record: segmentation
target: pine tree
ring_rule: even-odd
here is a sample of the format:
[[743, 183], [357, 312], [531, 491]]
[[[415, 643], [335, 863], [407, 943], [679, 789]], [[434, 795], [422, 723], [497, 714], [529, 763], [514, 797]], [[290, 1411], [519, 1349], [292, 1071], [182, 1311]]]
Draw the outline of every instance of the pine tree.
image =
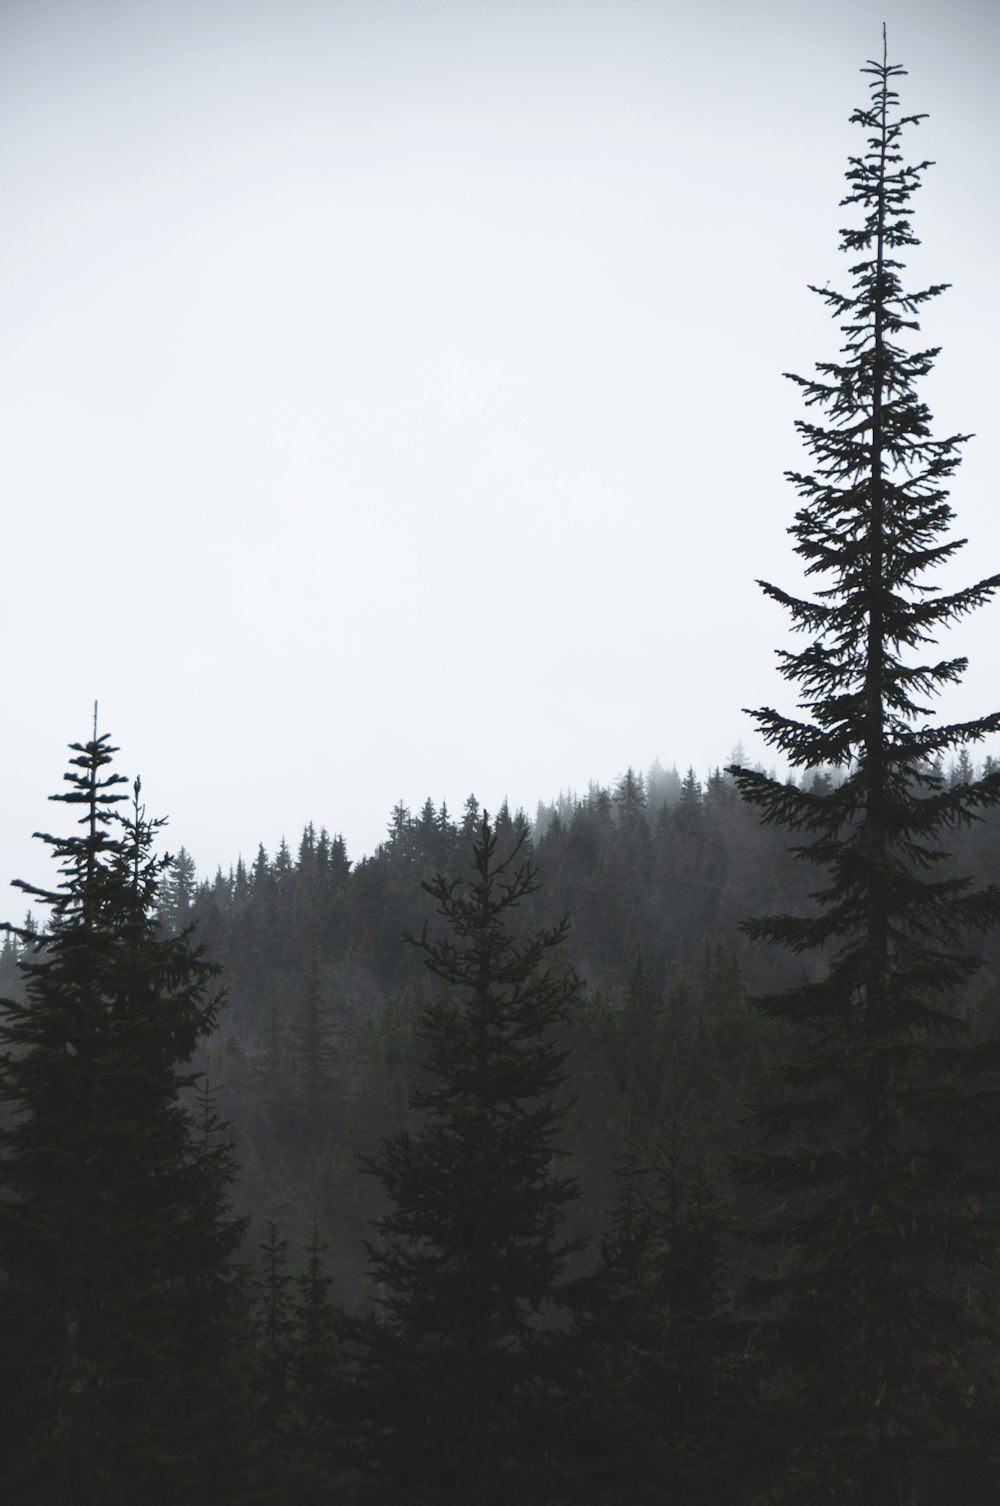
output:
[[427, 1081], [410, 1095], [418, 1127], [387, 1138], [368, 1166], [383, 1184], [389, 1205], [368, 1252], [378, 1314], [368, 1328], [364, 1372], [371, 1419], [370, 1454], [378, 1502], [494, 1504], [545, 1499], [547, 1363], [555, 1342], [551, 1314], [570, 1247], [560, 1234], [561, 1214], [576, 1192], [572, 1180], [554, 1173], [564, 1055], [554, 1038], [578, 992], [579, 982], [559, 957], [567, 936], [566, 923], [519, 937], [513, 914], [537, 886], [520, 831], [502, 858], [497, 831], [484, 812], [473, 849], [473, 874], [468, 883], [439, 876], [425, 885], [450, 933], [432, 940], [428, 928], [411, 940], [442, 987], [425, 1006], [421, 1022]]
[[994, 926], [1000, 914], [998, 890], [977, 891], [947, 868], [943, 834], [1000, 800], [998, 775], [948, 788], [939, 759], [1000, 729], [1000, 714], [952, 726], [935, 725], [927, 701], [960, 677], [966, 661], [926, 656], [939, 630], [992, 597], [1000, 576], [947, 595], [923, 579], [961, 546], [945, 536], [953, 517], [945, 490], [966, 436], [932, 439], [930, 413], [916, 391], [938, 351], [907, 348], [923, 306], [944, 289], [903, 290], [899, 252], [914, 244], [909, 204], [928, 162], [908, 166], [902, 137], [924, 117], [900, 114], [895, 83], [904, 70], [888, 61], [868, 62], [872, 101], [851, 117], [867, 136], [867, 150], [849, 160], [847, 205], [861, 218], [840, 240], [851, 261], [852, 291], [816, 290], [842, 324], [842, 359], [818, 364], [814, 378], [792, 377], [821, 418], [797, 424], [814, 469], [788, 475], [802, 501], [790, 531], [808, 574], [825, 582], [809, 600], [760, 582], [809, 640], [804, 649], [779, 653], [782, 675], [799, 686], [801, 719], [767, 708], [753, 713], [767, 740], [799, 770], [837, 769], [841, 782], [784, 783], [743, 767], [732, 770], [745, 797], [801, 837], [797, 854], [825, 875], [808, 916], [778, 915], [748, 923], [748, 933], [815, 959], [803, 983], [758, 1002], [766, 1013], [790, 1024], [796, 1044], [759, 1119], [769, 1134], [744, 1169], [771, 1198], [765, 1239], [779, 1254], [775, 1275], [759, 1284], [780, 1398], [775, 1446], [785, 1455], [775, 1500], [874, 1506], [991, 1502], [1000, 1496], [1000, 1454], [995, 1407], [995, 1334], [986, 1303], [997, 1276], [996, 1184], [984, 1146], [1000, 1125], [997, 1045], [970, 1042], [959, 991], [978, 965], [966, 944], [971, 928]]
[[67, 791], [51, 798], [81, 808], [82, 835], [43, 838], [62, 865], [55, 891], [20, 885], [49, 909], [49, 922], [21, 961], [27, 1000], [4, 1001], [0, 1018], [0, 1093], [12, 1112], [0, 1131], [0, 1314], [4, 1336], [0, 1406], [5, 1421], [0, 1486], [5, 1499], [56, 1506], [199, 1500], [204, 1463], [198, 1456], [198, 1415], [210, 1402], [197, 1390], [204, 1352], [190, 1339], [196, 1313], [200, 1345], [212, 1345], [219, 1304], [205, 1302], [209, 1275], [225, 1273], [242, 1230], [226, 1208], [227, 1163], [199, 1145], [181, 1094], [194, 1078], [180, 1069], [215, 1023], [220, 998], [210, 990], [216, 970], [193, 950], [188, 936], [166, 937], [156, 921], [158, 888], [169, 859], [152, 855], [159, 822], [146, 820], [136, 780], [130, 813], [118, 813], [123, 777], [107, 771], [115, 750], [96, 730], [90, 743], [73, 745]]
[[743, 1486], [748, 1451], [739, 1433], [748, 1402], [738, 1360], [736, 1324], [725, 1308], [728, 1283], [723, 1248], [727, 1222], [703, 1170], [686, 1165], [679, 1152], [661, 1152], [650, 1169], [642, 1171], [633, 1159], [619, 1171], [619, 1186], [595, 1272], [575, 1284], [578, 1330], [574, 1383], [566, 1387], [568, 1421], [576, 1436], [576, 1479], [571, 1498], [596, 1506], [657, 1506], [666, 1501], [681, 1506], [709, 1506], [748, 1499]]
[[306, 1265], [296, 1278], [294, 1303], [295, 1339], [291, 1365], [292, 1395], [291, 1451], [294, 1462], [293, 1498], [297, 1506], [326, 1506], [343, 1497], [337, 1483], [337, 1469], [343, 1449], [344, 1378], [340, 1348], [341, 1319], [332, 1296], [333, 1280], [324, 1267], [325, 1244], [321, 1241], [316, 1217], [305, 1249]]
[[193, 1086], [188, 1261], [177, 1277], [177, 1326], [180, 1374], [184, 1377], [190, 1455], [195, 1462], [196, 1479], [186, 1499], [207, 1506], [243, 1506], [252, 1496], [251, 1483], [255, 1480], [260, 1439], [252, 1432], [254, 1352], [249, 1269], [232, 1258], [237, 1239], [242, 1239], [248, 1220], [233, 1218], [231, 1200], [239, 1169], [228, 1126], [215, 1109], [219, 1091], [211, 1077], [206, 1057], [205, 1072]]
[[178, 933], [191, 923], [192, 909], [196, 892], [196, 870], [194, 861], [183, 845], [175, 855], [161, 885], [159, 909], [161, 922], [172, 932]]
[[254, 1388], [254, 1426], [257, 1442], [257, 1460], [266, 1495], [285, 1495], [291, 1471], [289, 1440], [291, 1433], [290, 1373], [294, 1346], [293, 1279], [288, 1269], [288, 1239], [280, 1234], [276, 1220], [269, 1216], [265, 1222], [265, 1238], [259, 1242], [260, 1270], [257, 1280], [254, 1307], [257, 1361]]

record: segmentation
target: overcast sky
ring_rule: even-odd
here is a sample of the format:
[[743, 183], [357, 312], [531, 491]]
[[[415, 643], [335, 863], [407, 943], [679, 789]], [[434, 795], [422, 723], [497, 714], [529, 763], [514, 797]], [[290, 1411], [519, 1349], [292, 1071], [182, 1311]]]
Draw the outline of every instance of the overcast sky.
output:
[[[931, 112], [909, 145], [937, 162], [918, 201], [913, 283], [945, 279], [955, 286], [926, 312], [924, 336], [944, 351], [927, 393], [941, 432], [976, 431], [952, 496], [967, 537], [953, 582], [1000, 570], [997, 244], [999, 7], [984, 0], [674, 3], [670, 0], [3, 0], [0, 4], [0, 494], [3, 500], [4, 792], [0, 806], [0, 878], [50, 879], [31, 830], [66, 823], [45, 797], [60, 786], [67, 742], [88, 736], [93, 700], [149, 804], [206, 874], [299, 834], [307, 819], [342, 833], [355, 860], [379, 843], [394, 802], [535, 801], [660, 760], [705, 774], [742, 740], [750, 756], [767, 759], [740, 707], [794, 701], [772, 669], [786, 624], [753, 584], [760, 575], [794, 588], [799, 580], [786, 532], [796, 501], [781, 473], [799, 464], [796, 390], [780, 375], [834, 355], [838, 332], [806, 284], [848, 282], [837, 242], [846, 155], [863, 144], [846, 122], [868, 87], [857, 70], [880, 49], [883, 16], [908, 109]], [[1000, 704], [1000, 604], [952, 634], [947, 647], [973, 659], [966, 687], [941, 707], [952, 718]]]

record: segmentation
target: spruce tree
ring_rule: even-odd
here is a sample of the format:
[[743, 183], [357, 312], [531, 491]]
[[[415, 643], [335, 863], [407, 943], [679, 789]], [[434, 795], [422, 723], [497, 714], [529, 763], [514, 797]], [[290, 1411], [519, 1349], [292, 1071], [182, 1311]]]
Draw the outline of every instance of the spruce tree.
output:
[[293, 1278], [288, 1269], [288, 1239], [281, 1234], [276, 1219], [268, 1217], [265, 1224], [265, 1238], [259, 1242], [260, 1270], [256, 1285], [255, 1313], [258, 1361], [255, 1388], [255, 1429], [266, 1478], [270, 1481], [278, 1481], [288, 1464], [288, 1439], [290, 1431], [290, 1371], [294, 1345]]
[[175, 1277], [177, 1302], [178, 1370], [184, 1380], [190, 1457], [196, 1464], [189, 1500], [208, 1506], [243, 1506], [253, 1496], [249, 1485], [258, 1478], [259, 1438], [252, 1428], [254, 1363], [250, 1268], [232, 1258], [237, 1240], [243, 1238], [248, 1220], [232, 1217], [231, 1200], [239, 1169], [227, 1122], [216, 1112], [218, 1090], [210, 1077], [207, 1058], [205, 1071], [194, 1085], [190, 1148], [191, 1184], [187, 1209], [189, 1260]]
[[851, 291], [817, 290], [844, 330], [841, 359], [819, 363], [813, 378], [792, 377], [818, 417], [797, 423], [813, 469], [788, 475], [802, 501], [789, 533], [818, 590], [808, 599], [760, 582], [808, 641], [800, 650], [779, 652], [781, 673], [799, 688], [800, 718], [767, 708], [752, 713], [766, 738], [797, 770], [837, 769], [840, 779], [784, 783], [743, 767], [732, 770], [745, 797], [799, 836], [796, 853], [822, 875], [813, 913], [753, 920], [747, 932], [812, 960], [800, 984], [758, 1002], [765, 1013], [789, 1024], [792, 1047], [759, 1119], [767, 1134], [744, 1168], [770, 1200], [763, 1240], [776, 1251], [773, 1275], [756, 1286], [770, 1339], [769, 1375], [777, 1390], [775, 1446], [783, 1460], [773, 1500], [871, 1506], [995, 1502], [1000, 1494], [992, 1299], [997, 1273], [997, 1189], [987, 1144], [1000, 1123], [997, 1044], [971, 1041], [962, 1005], [961, 987], [977, 968], [969, 934], [997, 923], [998, 890], [978, 890], [948, 867], [945, 835], [1000, 799], [999, 777], [947, 787], [939, 760], [1000, 730], [1000, 714], [956, 725], [937, 725], [929, 701], [961, 676], [966, 660], [928, 655], [939, 631], [994, 595], [1000, 576], [948, 593], [927, 580], [964, 542], [947, 536], [953, 517], [946, 492], [966, 435], [932, 438], [930, 413], [916, 390], [939, 353], [912, 340], [923, 307], [943, 286], [905, 291], [899, 254], [915, 244], [909, 206], [928, 162], [910, 165], [902, 139], [924, 117], [900, 113], [895, 83], [905, 70], [889, 63], [884, 55], [866, 66], [872, 98], [851, 117], [867, 137], [864, 153], [850, 158], [844, 206], [854, 213], [840, 245], [851, 258]]
[[294, 1304], [295, 1340], [291, 1363], [292, 1399], [291, 1451], [294, 1467], [292, 1498], [296, 1506], [332, 1506], [335, 1501], [344, 1499], [338, 1476], [338, 1466], [342, 1463], [345, 1402], [344, 1375], [340, 1351], [341, 1317], [332, 1295], [333, 1281], [323, 1264], [327, 1246], [320, 1240], [318, 1221], [315, 1217], [305, 1249], [306, 1263], [296, 1278]]
[[574, 1285], [577, 1325], [572, 1383], [565, 1386], [567, 1422], [574, 1438], [571, 1499], [592, 1506], [661, 1506], [714, 1506], [748, 1499], [743, 1489], [749, 1453], [739, 1433], [748, 1408], [745, 1378], [737, 1358], [739, 1333], [726, 1305], [729, 1284], [724, 1257], [725, 1218], [703, 1170], [684, 1165], [680, 1153], [660, 1153], [652, 1175], [632, 1160], [619, 1171], [619, 1186], [595, 1271]]
[[423, 1009], [419, 1033], [424, 1043], [425, 1082], [410, 1094], [416, 1127], [387, 1138], [367, 1167], [381, 1180], [389, 1204], [368, 1251], [377, 1312], [367, 1331], [362, 1376], [370, 1421], [369, 1454], [376, 1501], [477, 1506], [546, 1499], [553, 1350], [557, 1342], [552, 1318], [570, 1246], [561, 1233], [562, 1214], [577, 1189], [553, 1167], [560, 1128], [564, 1054], [556, 1038], [580, 985], [561, 957], [567, 923], [519, 935], [515, 911], [537, 889], [533, 868], [524, 855], [525, 831], [513, 834], [502, 857], [497, 829], [484, 812], [473, 848], [473, 872], [468, 882], [437, 877], [424, 885], [448, 931], [432, 939], [428, 924], [412, 942], [441, 986]]
[[48, 924], [21, 959], [26, 998], [0, 1005], [0, 1094], [10, 1113], [0, 1130], [0, 1315], [4, 1340], [0, 1365], [5, 1442], [0, 1457], [0, 1495], [19, 1502], [74, 1506], [201, 1499], [206, 1462], [199, 1456], [205, 1411], [210, 1407], [205, 1359], [225, 1323], [229, 1263], [242, 1228], [228, 1213], [226, 1187], [231, 1167], [212, 1144], [199, 1142], [181, 1092], [194, 1078], [182, 1069], [215, 1022], [220, 998], [212, 990], [215, 970], [192, 949], [189, 936], [166, 937], [156, 919], [158, 889], [166, 864], [151, 851], [160, 822], [146, 820], [136, 780], [131, 810], [120, 815], [122, 776], [108, 771], [115, 750], [96, 731], [89, 743], [74, 744], [66, 791], [52, 798], [80, 809], [81, 834], [42, 837], [60, 863], [60, 883], [53, 892], [21, 884], [49, 909]]

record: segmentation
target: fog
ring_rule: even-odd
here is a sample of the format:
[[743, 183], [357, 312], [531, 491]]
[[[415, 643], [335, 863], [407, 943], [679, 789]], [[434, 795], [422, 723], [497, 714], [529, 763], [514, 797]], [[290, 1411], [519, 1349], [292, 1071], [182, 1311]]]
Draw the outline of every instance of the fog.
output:
[[[985, 4], [812, 4], [516, 3], [263, 0], [78, 3], [0, 7], [0, 386], [7, 692], [6, 791], [0, 806], [0, 878], [51, 878], [31, 830], [67, 826], [45, 800], [60, 785], [67, 743], [88, 736], [94, 699], [129, 773], [205, 873], [297, 836], [308, 819], [344, 834], [352, 859], [374, 850], [397, 800], [524, 804], [659, 760], [706, 773], [741, 740], [749, 757], [769, 761], [741, 707], [793, 703], [773, 664], [787, 628], [754, 579], [799, 584], [786, 532], [796, 501], [781, 474], [800, 463], [797, 391], [781, 376], [835, 354], [838, 332], [806, 284], [849, 283], [837, 242], [846, 154], [863, 146], [847, 119], [867, 93], [859, 67], [880, 48], [884, 17], [907, 110], [929, 111], [910, 149], [937, 162], [917, 202], [912, 281], [954, 284], [927, 312], [924, 337], [944, 351], [926, 391], [940, 432], [976, 432], [952, 494], [967, 548], [947, 578], [956, 583], [1000, 569], [996, 416], [997, 54], [1000, 15]], [[941, 708], [952, 719], [997, 705], [998, 606], [950, 635], [947, 650], [971, 656], [966, 685]]]

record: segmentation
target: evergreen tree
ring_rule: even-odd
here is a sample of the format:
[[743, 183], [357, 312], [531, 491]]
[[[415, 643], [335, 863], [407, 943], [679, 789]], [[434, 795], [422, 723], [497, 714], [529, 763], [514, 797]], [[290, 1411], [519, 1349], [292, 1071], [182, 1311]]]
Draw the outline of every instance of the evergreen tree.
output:
[[618, 782], [613, 798], [619, 821], [626, 829], [636, 828], [645, 833], [648, 829], [644, 814], [647, 804], [647, 799], [644, 779], [642, 773], [636, 774], [631, 765]]
[[54, 892], [20, 884], [49, 909], [49, 922], [20, 961], [27, 999], [3, 1002], [0, 1018], [0, 1094], [11, 1112], [0, 1130], [0, 1324], [4, 1337], [0, 1367], [0, 1409], [4, 1418], [0, 1489], [4, 1499], [47, 1506], [107, 1506], [203, 1499], [204, 1461], [199, 1455], [202, 1419], [212, 1405], [203, 1359], [225, 1321], [222, 1286], [242, 1226], [228, 1215], [226, 1185], [232, 1169], [213, 1146], [200, 1145], [180, 1093], [194, 1078], [180, 1070], [215, 1024], [220, 998], [209, 992], [215, 970], [192, 949], [189, 936], [166, 937], [156, 921], [158, 889], [169, 860], [152, 855], [159, 822], [146, 820], [136, 780], [131, 812], [118, 814], [123, 776], [108, 772], [114, 750], [96, 731], [91, 742], [73, 745], [67, 790], [51, 798], [80, 808], [82, 834], [42, 837], [60, 863], [61, 882]]
[[659, 1154], [653, 1173], [641, 1171], [633, 1160], [619, 1173], [620, 1184], [595, 1271], [574, 1286], [578, 1327], [573, 1384], [566, 1386], [568, 1421], [575, 1434], [578, 1472], [572, 1499], [601, 1506], [657, 1506], [665, 1501], [682, 1506], [705, 1506], [749, 1500], [744, 1474], [749, 1455], [741, 1432], [749, 1401], [737, 1354], [737, 1326], [725, 1309], [728, 1284], [723, 1251], [726, 1221], [704, 1173], [685, 1164], [677, 1151]]
[[1000, 584], [998, 575], [947, 595], [923, 579], [961, 546], [944, 536], [953, 517], [945, 491], [965, 436], [932, 439], [930, 414], [916, 391], [938, 352], [906, 346], [923, 305], [943, 288], [904, 292], [898, 253], [914, 244], [909, 204], [927, 163], [908, 165], [901, 139], [923, 117], [900, 114], [894, 83], [904, 70], [883, 59], [868, 63], [872, 100], [851, 118], [867, 135], [867, 150], [849, 160], [847, 205], [861, 216], [840, 242], [851, 258], [852, 292], [818, 290], [845, 332], [841, 360], [820, 363], [813, 379], [793, 377], [820, 418], [797, 425], [814, 470], [789, 476], [802, 501], [790, 531], [808, 572], [826, 583], [810, 600], [761, 583], [810, 641], [801, 651], [779, 653], [782, 674], [799, 687], [803, 717], [795, 719], [768, 708], [753, 713], [765, 736], [797, 768], [839, 770], [840, 783], [796, 787], [744, 768], [732, 770], [743, 793], [772, 821], [802, 834], [798, 854], [826, 876], [810, 915], [753, 920], [748, 933], [802, 954], [821, 951], [805, 982], [759, 1002], [767, 1014], [790, 1023], [796, 1045], [760, 1118], [769, 1135], [745, 1169], [770, 1194], [772, 1213], [763, 1237], [781, 1254], [775, 1275], [759, 1285], [781, 1383], [776, 1444], [785, 1456], [775, 1499], [871, 1506], [994, 1502], [1000, 1494], [994, 1331], [987, 1307], [997, 1276], [996, 1187], [983, 1142], [1000, 1124], [997, 1045], [970, 1042], [959, 991], [978, 965], [965, 946], [969, 929], [997, 923], [1000, 894], [976, 890], [945, 867], [942, 834], [1000, 799], [997, 773], [949, 788], [937, 760], [1000, 729], [1000, 714], [953, 726], [936, 726], [926, 701], [960, 677], [966, 661], [925, 657], [939, 630], [987, 600]]
[[567, 922], [520, 937], [513, 912], [537, 887], [521, 830], [501, 857], [497, 831], [484, 812], [473, 849], [473, 876], [466, 882], [438, 877], [425, 885], [449, 933], [432, 940], [427, 924], [413, 943], [442, 987], [421, 1013], [427, 1081], [410, 1095], [418, 1127], [386, 1138], [367, 1168], [382, 1182], [389, 1204], [368, 1254], [378, 1314], [367, 1330], [363, 1377], [371, 1416], [370, 1456], [378, 1503], [455, 1503], [471, 1506], [546, 1499], [548, 1361], [557, 1339], [550, 1321], [570, 1246], [560, 1236], [560, 1220], [576, 1186], [552, 1170], [562, 1115], [557, 1100], [564, 1073], [564, 1055], [553, 1037], [578, 994], [579, 982], [560, 957], [567, 935]]
[[265, 1238], [259, 1242], [260, 1273], [257, 1279], [255, 1308], [257, 1363], [254, 1418], [258, 1457], [268, 1493], [284, 1493], [290, 1471], [289, 1442], [291, 1432], [290, 1371], [294, 1344], [293, 1279], [288, 1270], [288, 1240], [280, 1234], [276, 1220], [269, 1216], [265, 1222]]
[[295, 1338], [291, 1369], [293, 1394], [291, 1444], [294, 1467], [293, 1497], [298, 1506], [331, 1506], [340, 1496], [336, 1481], [336, 1467], [343, 1447], [341, 1434], [344, 1405], [344, 1384], [340, 1353], [340, 1319], [332, 1295], [333, 1282], [323, 1264], [326, 1245], [320, 1240], [318, 1222], [314, 1217], [311, 1233], [305, 1249], [306, 1265], [296, 1278], [294, 1304]]
[[172, 932], [179, 932], [190, 924], [192, 908], [196, 891], [196, 873], [194, 861], [183, 845], [175, 856], [161, 884], [159, 906], [160, 921]]
[[193, 1087], [192, 1150], [189, 1257], [185, 1271], [178, 1277], [177, 1333], [196, 1477], [188, 1499], [209, 1506], [243, 1506], [249, 1498], [258, 1440], [250, 1432], [253, 1403], [253, 1340], [249, 1270], [232, 1261], [235, 1240], [244, 1235], [248, 1219], [233, 1220], [230, 1197], [239, 1173], [228, 1126], [215, 1109], [219, 1091], [210, 1078], [207, 1061], [205, 1071]]

